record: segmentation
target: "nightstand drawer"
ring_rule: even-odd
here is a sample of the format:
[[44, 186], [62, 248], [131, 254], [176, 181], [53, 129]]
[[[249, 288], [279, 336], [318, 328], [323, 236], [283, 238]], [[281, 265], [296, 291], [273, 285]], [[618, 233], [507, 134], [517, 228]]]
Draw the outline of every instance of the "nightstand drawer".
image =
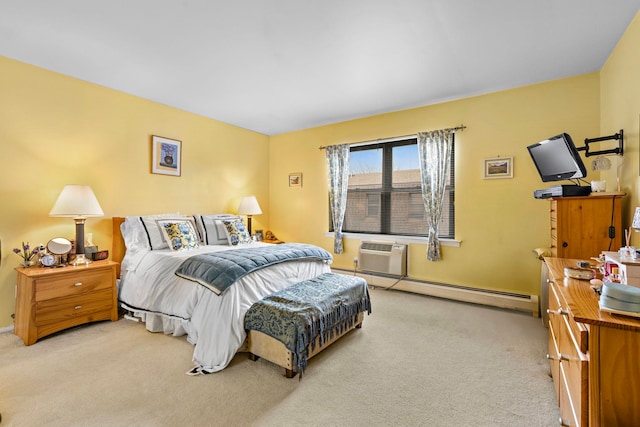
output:
[[53, 277], [39, 278], [35, 280], [35, 300], [38, 302], [62, 297], [78, 295], [99, 290], [108, 289], [112, 289], [113, 276], [112, 269], [101, 271], [87, 271], [80, 275], [73, 272]]
[[39, 302], [36, 305], [35, 322], [37, 326], [53, 323], [64, 322], [79, 317], [94, 313], [106, 311], [109, 312], [113, 305], [113, 289], [110, 288], [80, 295], [62, 298], [58, 298]]

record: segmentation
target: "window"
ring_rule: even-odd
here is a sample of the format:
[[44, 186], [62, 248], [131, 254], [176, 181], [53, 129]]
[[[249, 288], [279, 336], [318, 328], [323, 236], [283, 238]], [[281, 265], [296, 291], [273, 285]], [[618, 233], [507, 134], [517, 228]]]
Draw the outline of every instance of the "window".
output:
[[380, 209], [380, 199], [379, 194], [367, 194], [367, 212], [366, 217], [379, 217]]
[[[350, 171], [345, 219], [342, 232], [396, 235], [427, 236], [429, 224], [422, 200], [417, 140], [414, 138], [397, 141], [350, 147]], [[445, 203], [439, 231], [439, 238], [454, 238], [454, 159], [453, 152], [445, 195]]]

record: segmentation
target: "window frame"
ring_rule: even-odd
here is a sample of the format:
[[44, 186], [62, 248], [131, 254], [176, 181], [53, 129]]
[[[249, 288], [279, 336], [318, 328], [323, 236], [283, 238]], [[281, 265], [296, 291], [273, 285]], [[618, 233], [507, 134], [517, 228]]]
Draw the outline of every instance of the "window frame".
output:
[[[391, 213], [391, 193], [407, 192], [411, 194], [418, 194], [422, 197], [421, 190], [417, 193], [409, 189], [393, 189], [392, 177], [393, 171], [393, 148], [408, 145], [417, 145], [417, 137], [405, 138], [379, 142], [358, 144], [350, 147], [350, 154], [358, 151], [382, 149], [382, 182], [380, 191], [354, 190], [348, 191], [348, 194], [354, 192], [378, 193], [380, 202], [378, 209], [382, 213], [387, 209]], [[450, 176], [449, 183], [446, 188], [445, 197], [448, 197], [448, 215], [445, 215], [448, 219], [447, 233], [440, 233], [438, 237], [441, 240], [455, 240], [455, 137], [454, 135], [449, 172]], [[389, 237], [402, 236], [413, 239], [425, 238], [428, 234], [391, 233], [391, 215], [381, 215], [380, 232], [353, 231], [342, 228], [344, 234], [353, 235]], [[331, 215], [329, 215], [329, 232], [334, 231]], [[367, 215], [369, 210], [367, 205]]]

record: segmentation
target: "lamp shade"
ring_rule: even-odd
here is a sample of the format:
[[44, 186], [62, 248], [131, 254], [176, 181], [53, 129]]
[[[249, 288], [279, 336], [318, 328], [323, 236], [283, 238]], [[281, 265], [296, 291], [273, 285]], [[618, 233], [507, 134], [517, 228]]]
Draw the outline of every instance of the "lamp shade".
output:
[[242, 198], [238, 210], [238, 215], [255, 215], [262, 214], [262, 211], [255, 196], [247, 196]]
[[66, 185], [59, 196], [49, 214], [49, 216], [62, 217], [87, 217], [104, 216], [103, 211], [97, 199], [90, 186], [84, 185]]

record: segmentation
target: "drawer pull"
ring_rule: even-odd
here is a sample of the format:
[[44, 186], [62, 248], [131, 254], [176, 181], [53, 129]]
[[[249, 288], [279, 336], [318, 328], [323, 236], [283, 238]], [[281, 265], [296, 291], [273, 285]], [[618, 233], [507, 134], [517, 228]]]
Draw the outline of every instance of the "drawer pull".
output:
[[564, 310], [561, 308], [560, 308], [556, 310], [548, 309], [546, 310], [547, 314], [555, 314], [567, 316], [569, 314], [568, 310]]
[[561, 353], [559, 353], [558, 358], [559, 356], [559, 360], [564, 361], [570, 361], [570, 360], [569, 356], [565, 355]]
[[81, 282], [77, 282], [73, 285], [76, 287], [79, 287], [83, 285], [83, 283]]
[[563, 419], [561, 416], [559, 419], [559, 425], [565, 427], [569, 427], [570, 425], [567, 421], [563, 420]]
[[76, 310], [78, 310], [82, 308], [82, 305], [78, 305], [73, 308]]
[[546, 358], [549, 360], [555, 360], [558, 359], [554, 356], [550, 354], [546, 354]]

